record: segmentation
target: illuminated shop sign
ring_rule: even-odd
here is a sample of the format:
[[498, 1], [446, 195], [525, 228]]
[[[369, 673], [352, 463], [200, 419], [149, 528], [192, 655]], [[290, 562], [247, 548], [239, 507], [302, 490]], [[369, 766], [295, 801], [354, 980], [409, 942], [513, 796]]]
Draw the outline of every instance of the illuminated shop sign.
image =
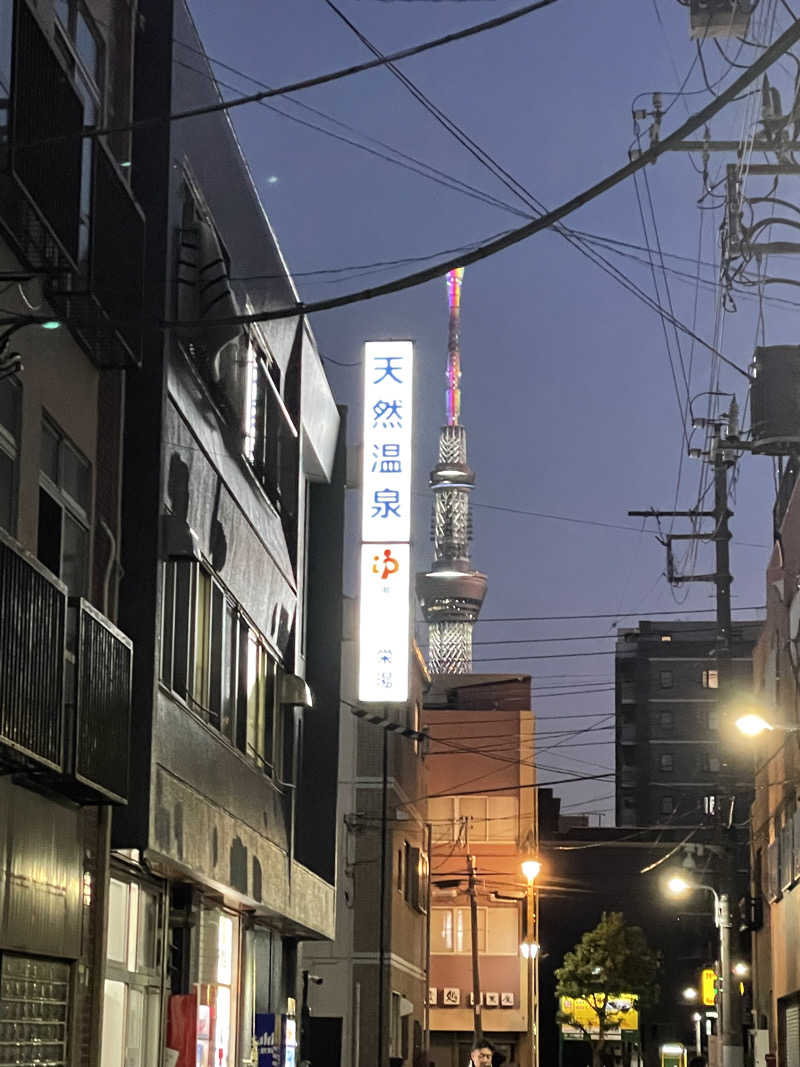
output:
[[410, 551], [411, 510], [411, 445], [413, 402], [413, 343], [409, 341], [373, 341], [365, 344], [361, 549], [361, 581], [359, 659], [359, 700], [366, 702], [405, 702], [408, 697], [411, 574]]

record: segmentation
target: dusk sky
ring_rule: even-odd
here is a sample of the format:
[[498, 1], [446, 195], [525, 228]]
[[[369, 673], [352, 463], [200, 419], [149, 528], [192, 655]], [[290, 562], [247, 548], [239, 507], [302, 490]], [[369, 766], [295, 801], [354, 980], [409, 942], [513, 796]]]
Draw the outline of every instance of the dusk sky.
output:
[[[746, 377], [714, 362], [707, 348], [676, 331], [561, 236], [548, 231], [467, 269], [462, 294], [463, 420], [468, 429], [469, 459], [476, 472], [473, 561], [489, 578], [489, 591], [475, 635], [475, 670], [532, 673], [541, 782], [613, 770], [613, 651], [615, 630], [650, 614], [713, 607], [713, 586], [693, 583], [674, 593], [664, 579], [665, 551], [627, 509], [693, 507], [709, 480], [698, 459], [686, 459], [682, 425], [688, 398], [711, 387], [734, 391], [745, 408]], [[532, 210], [456, 140], [387, 69], [378, 69], [303, 93], [234, 110], [231, 115], [262, 199], [302, 296], [311, 300], [397, 277], [521, 223]], [[711, 98], [703, 75], [717, 93], [739, 73], [708, 40], [700, 56], [689, 36], [687, 9], [675, 0], [561, 0], [512, 24], [401, 62], [400, 68], [429, 99], [540, 202], [552, 208], [623, 164], [633, 139], [632, 106], [650, 109], [652, 91], [663, 92], [665, 135]], [[796, 343], [794, 288], [767, 285], [760, 318], [757, 288], [735, 296], [736, 312], [722, 312], [717, 281], [723, 186], [715, 188], [732, 156], [712, 157], [705, 199], [699, 157], [670, 152], [637, 180], [648, 228], [645, 238], [634, 183], [631, 179], [565, 220], [573, 229], [637, 246], [591, 245], [649, 295], [655, 295], [646, 246], [662, 245], [669, 273], [657, 266], [658, 302], [741, 367], [748, 367], [755, 343]], [[417, 508], [415, 550], [419, 569], [431, 562], [429, 474], [444, 413], [447, 304], [444, 279], [405, 292], [315, 316], [312, 324], [338, 401], [350, 405], [350, 443], [358, 441], [360, 376], [357, 364], [366, 338], [413, 337], [417, 354], [416, 476]], [[228, 96], [256, 91], [252, 79], [274, 86], [362, 61], [370, 53], [324, 1], [190, 0], [208, 55], [237, 70], [216, 68]], [[340, 0], [341, 9], [380, 50], [391, 52], [520, 7], [520, 0]], [[774, 493], [772, 460], [745, 456], [737, 469], [732, 530], [735, 609], [763, 605]], [[568, 811], [613, 812], [613, 779], [558, 786]], [[502, 200], [515, 210], [491, 205], [379, 157], [392, 154], [377, 139], [417, 161]], [[750, 95], [712, 122], [712, 137], [739, 137], [756, 131], [761, 97]], [[770, 42], [790, 19], [780, 4], [762, 2], [748, 36]], [[731, 61], [749, 65], [760, 50], [733, 40], [721, 42]], [[789, 102], [794, 67], [786, 61], [770, 74]], [[713, 570], [713, 550], [703, 545], [691, 565], [698, 573]], [[606, 618], [497, 622], [493, 619], [594, 615]], [[308, 123], [369, 147], [370, 153], [319, 132]], [[770, 263], [772, 274], [793, 274], [791, 259]], [[197, 57], [177, 46], [176, 60], [190, 64]], [[595, 728], [572, 739], [553, 731]], [[705, 415], [707, 399], [699, 397], [693, 412]]]

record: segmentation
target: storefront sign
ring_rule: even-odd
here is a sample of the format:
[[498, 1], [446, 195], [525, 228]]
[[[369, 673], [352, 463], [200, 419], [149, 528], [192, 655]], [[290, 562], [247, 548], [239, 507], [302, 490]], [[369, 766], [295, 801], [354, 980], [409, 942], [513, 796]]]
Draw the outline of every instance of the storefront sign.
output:
[[411, 507], [411, 443], [413, 404], [413, 344], [409, 341], [374, 341], [365, 344], [361, 549], [361, 588], [359, 654], [359, 700], [363, 702], [402, 703], [408, 699], [411, 576], [410, 555]]

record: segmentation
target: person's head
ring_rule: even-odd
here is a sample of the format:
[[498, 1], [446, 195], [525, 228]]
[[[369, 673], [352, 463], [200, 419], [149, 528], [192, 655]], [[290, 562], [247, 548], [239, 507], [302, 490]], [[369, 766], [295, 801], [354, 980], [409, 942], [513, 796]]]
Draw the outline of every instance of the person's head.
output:
[[492, 1055], [494, 1051], [494, 1047], [491, 1042], [485, 1039], [479, 1039], [473, 1045], [470, 1056], [471, 1063], [476, 1067], [491, 1067], [492, 1063]]

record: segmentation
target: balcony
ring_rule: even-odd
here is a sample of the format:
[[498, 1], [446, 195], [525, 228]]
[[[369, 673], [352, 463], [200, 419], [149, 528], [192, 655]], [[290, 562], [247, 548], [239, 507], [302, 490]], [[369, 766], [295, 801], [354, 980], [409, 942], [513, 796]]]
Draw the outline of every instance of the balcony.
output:
[[66, 588], [47, 569], [0, 530], [0, 771], [15, 774], [22, 783], [58, 793], [83, 804], [127, 802], [132, 660], [132, 642], [83, 599], [68, 602]]
[[43, 771], [62, 773], [64, 766], [64, 661], [67, 600], [66, 589], [40, 564], [0, 531], [0, 767], [36, 773]]
[[[144, 218], [108, 149], [98, 139], [85, 158], [92, 161], [89, 261], [80, 246], [83, 145], [83, 104], [70, 78], [26, 0], [13, 0], [14, 9], [10, 96], [0, 103], [0, 227], [24, 266], [44, 277], [46, 295], [97, 368], [124, 367], [140, 363], [139, 321], [141, 313], [144, 255]], [[0, 73], [4, 58], [0, 53]]]
[[68, 695], [68, 701], [74, 700], [67, 721], [72, 733], [69, 749], [70, 761], [67, 769], [74, 784], [67, 789], [78, 800], [125, 803], [128, 795], [132, 662], [133, 642], [84, 599], [70, 599], [70, 610], [77, 613], [77, 636], [73, 687]]

